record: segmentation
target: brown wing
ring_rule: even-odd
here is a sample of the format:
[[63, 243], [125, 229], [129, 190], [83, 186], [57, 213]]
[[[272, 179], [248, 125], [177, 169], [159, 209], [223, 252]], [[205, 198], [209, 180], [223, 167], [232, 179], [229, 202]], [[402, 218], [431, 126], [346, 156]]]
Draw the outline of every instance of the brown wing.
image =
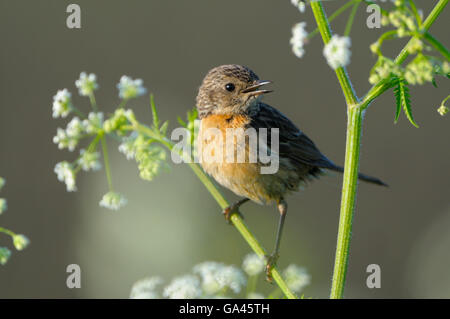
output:
[[[310, 139], [302, 132], [285, 116], [281, 112], [266, 104], [260, 103], [259, 111], [254, 115], [251, 116], [252, 119], [249, 125], [255, 129], [264, 128], [279, 128], [279, 151], [280, 157], [291, 159], [292, 162], [300, 166], [308, 165], [310, 166], [324, 168], [334, 169], [337, 167], [321, 153], [315, 145], [313, 141]], [[268, 131], [268, 145], [270, 145], [270, 131]]]

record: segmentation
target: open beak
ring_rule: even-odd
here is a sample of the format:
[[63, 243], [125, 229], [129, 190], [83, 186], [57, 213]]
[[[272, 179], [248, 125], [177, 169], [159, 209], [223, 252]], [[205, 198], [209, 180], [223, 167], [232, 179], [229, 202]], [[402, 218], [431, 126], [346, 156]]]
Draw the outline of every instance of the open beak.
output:
[[273, 83], [270, 81], [257, 80], [255, 84], [241, 91], [243, 93], [247, 93], [252, 96], [259, 96], [259, 95], [268, 93], [272, 92], [272, 90], [258, 89], [261, 87], [267, 84]]

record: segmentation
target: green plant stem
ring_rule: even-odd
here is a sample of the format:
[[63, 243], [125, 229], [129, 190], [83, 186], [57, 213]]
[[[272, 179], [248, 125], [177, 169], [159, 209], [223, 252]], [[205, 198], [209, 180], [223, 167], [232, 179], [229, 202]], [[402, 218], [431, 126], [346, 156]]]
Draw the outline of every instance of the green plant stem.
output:
[[344, 33], [344, 36], [349, 36], [351, 31], [354, 20], [354, 19], [356, 15], [357, 10], [360, 4], [360, 2], [358, 2], [354, 4], [348, 20], [346, 26]]
[[98, 110], [98, 109], [94, 93], [90, 93], [89, 96], [90, 102], [92, 107], [95, 112], [99, 111]]
[[10, 236], [13, 237], [17, 234], [12, 231], [3, 227], [0, 227], [0, 232]]
[[[342, 298], [344, 290], [348, 261], [354, 209], [355, 208], [359, 162], [361, 131], [364, 111], [373, 100], [392, 86], [389, 80], [383, 80], [373, 86], [365, 96], [363, 100], [359, 102], [357, 97], [353, 89], [349, 78], [344, 68], [339, 68], [335, 70], [347, 102], [347, 109], [348, 117], [345, 161], [339, 225], [336, 253], [331, 292], [330, 298]], [[322, 2], [311, 2], [311, 7], [321, 35], [325, 44], [329, 42], [331, 35], [330, 27], [323, 9]], [[448, 0], [440, 0], [422, 25], [424, 31], [428, 30], [447, 4]], [[412, 40], [410, 40], [405, 46], [395, 60], [396, 63], [401, 64], [409, 56], [408, 47]]]
[[[217, 202], [222, 209], [227, 208], [230, 204], [212, 181], [210, 177], [204, 173], [204, 172], [198, 164], [192, 162], [187, 154], [180, 153], [194, 173], [203, 184]], [[251, 232], [241, 217], [237, 214], [233, 214], [230, 219], [233, 224], [253, 250], [257, 255], [263, 258], [267, 255], [266, 251]], [[135, 130], [157, 140], [166, 146], [171, 151], [175, 144], [171, 141], [161, 137], [161, 135], [150, 128], [137, 122], [135, 125], [122, 127], [122, 129], [129, 130]], [[288, 299], [297, 299], [298, 297], [291, 291], [282, 277], [277, 267], [274, 267], [271, 274], [273, 279], [278, 285]]]
[[442, 54], [442, 56], [448, 60], [450, 60], [450, 53], [445, 46], [441, 43], [429, 33], [427, 31], [423, 36], [425, 40], [427, 40], [436, 50]]
[[[346, 3], [338, 9], [332, 14], [331, 14], [329, 18], [329, 22], [333, 21], [333, 20], [339, 16], [349, 8], [353, 5], [361, 1], [362, 0], [353, 0]], [[319, 28], [317, 28], [308, 34], [308, 38], [310, 39], [312, 38], [319, 32]]]
[[[354, 91], [349, 78], [344, 68], [340, 67], [335, 70], [347, 103], [348, 112], [347, 135], [345, 161], [342, 193], [339, 226], [334, 270], [332, 283], [331, 298], [341, 298], [343, 294], [348, 261], [352, 224], [356, 195], [360, 145], [362, 117], [362, 112], [358, 106], [358, 99]], [[331, 31], [321, 2], [310, 3], [325, 45], [330, 41]]]
[[111, 174], [109, 163], [109, 159], [106, 141], [105, 137], [103, 132], [100, 133], [100, 139], [102, 147], [104, 160], [105, 170], [106, 173], [109, 190], [109, 191], [113, 191], [112, 177]]

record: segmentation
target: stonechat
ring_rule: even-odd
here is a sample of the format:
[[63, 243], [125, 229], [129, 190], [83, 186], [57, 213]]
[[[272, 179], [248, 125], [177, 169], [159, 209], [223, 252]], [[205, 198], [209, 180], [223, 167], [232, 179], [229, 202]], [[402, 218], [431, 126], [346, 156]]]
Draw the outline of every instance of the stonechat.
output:
[[[224, 210], [225, 217], [229, 220], [230, 214], [237, 213], [240, 205], [249, 200], [262, 204], [276, 203], [280, 214], [274, 250], [267, 260], [266, 272], [269, 279], [271, 269], [278, 259], [279, 248], [282, 231], [287, 211], [286, 195], [295, 191], [315, 178], [319, 178], [326, 169], [343, 173], [343, 168], [335, 164], [322, 154], [311, 139], [306, 136], [297, 126], [278, 110], [260, 101], [262, 96], [272, 91], [262, 88], [271, 81], [263, 81], [249, 68], [239, 65], [223, 65], [214, 68], [207, 73], [200, 87], [196, 100], [196, 104], [201, 122], [197, 143], [203, 151], [226, 153], [224, 143], [220, 142], [216, 135], [208, 134], [208, 130], [212, 129], [222, 132], [222, 136], [227, 136], [226, 131], [232, 129], [239, 133], [232, 135], [232, 144], [241, 137], [245, 140], [245, 147], [236, 147], [235, 152], [244, 152], [245, 162], [225, 160], [225, 154], [223, 160], [204, 160], [205, 152], [199, 154], [202, 167], [209, 174], [219, 183], [244, 198]], [[262, 174], [260, 169], [268, 164], [260, 161], [259, 154], [256, 161], [247, 161], [255, 147], [249, 140], [248, 136], [238, 136], [245, 133], [248, 128], [254, 128], [258, 135], [261, 128], [269, 129], [278, 129], [278, 170], [272, 174]], [[358, 178], [367, 182], [387, 186], [380, 180], [360, 173]], [[267, 134], [266, 146], [271, 144], [271, 135]]]

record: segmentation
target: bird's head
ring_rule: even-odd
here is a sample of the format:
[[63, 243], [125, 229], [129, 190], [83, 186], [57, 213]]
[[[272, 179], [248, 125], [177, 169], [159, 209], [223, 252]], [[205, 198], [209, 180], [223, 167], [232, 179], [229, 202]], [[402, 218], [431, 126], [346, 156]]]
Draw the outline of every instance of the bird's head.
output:
[[196, 103], [200, 118], [213, 114], [238, 114], [243, 113], [256, 104], [263, 94], [271, 92], [270, 90], [261, 89], [262, 86], [272, 82], [259, 80], [258, 76], [251, 70], [245, 66], [237, 65], [223, 65], [214, 68], [208, 72], [201, 85], [196, 99]]

